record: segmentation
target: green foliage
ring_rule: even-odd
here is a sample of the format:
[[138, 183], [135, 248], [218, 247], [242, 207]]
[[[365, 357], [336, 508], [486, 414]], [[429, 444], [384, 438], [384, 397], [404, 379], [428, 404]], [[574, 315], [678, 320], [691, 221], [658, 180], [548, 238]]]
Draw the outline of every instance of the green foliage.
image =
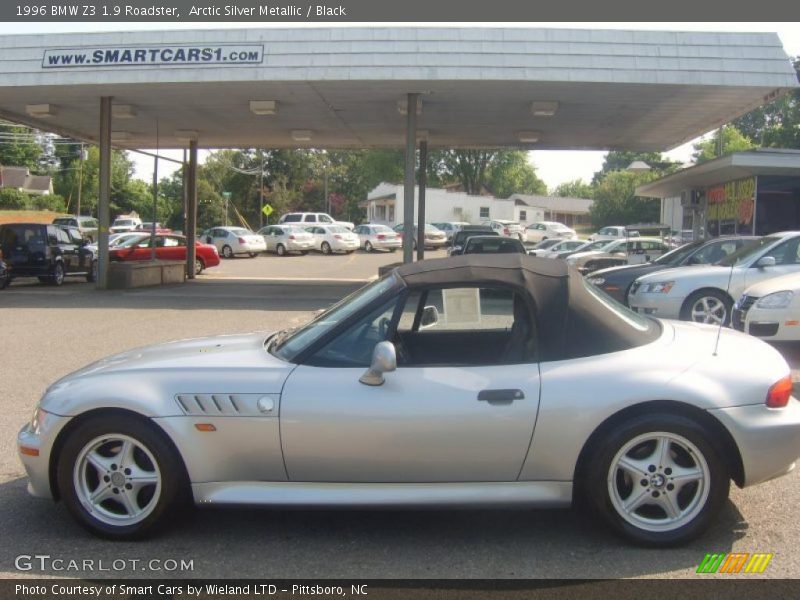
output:
[[[733, 125], [727, 125], [722, 128], [722, 152], [719, 156], [724, 156], [736, 152], [750, 150], [756, 146], [750, 139], [745, 136]], [[718, 136], [718, 132], [711, 138], [700, 141], [694, 145], [693, 159], [695, 163], [700, 163], [708, 161], [718, 157]]]
[[42, 147], [30, 138], [31, 131], [28, 127], [0, 124], [0, 146], [0, 165], [26, 167], [35, 172], [38, 171], [39, 160], [43, 153]]
[[[735, 120], [733, 124], [743, 135], [763, 147], [789, 148], [800, 149], [800, 90], [795, 89], [766, 105], [750, 112]], [[800, 57], [794, 57], [793, 64], [800, 79]]]
[[673, 172], [680, 167], [680, 163], [667, 159], [659, 152], [612, 151], [609, 151], [606, 156], [601, 170], [595, 173], [593, 177], [592, 184], [594, 185], [601, 181], [608, 173], [626, 170], [630, 164], [636, 161], [640, 161], [644, 162], [651, 167], [651, 170], [663, 175]]
[[7, 210], [48, 210], [56, 212], [65, 212], [65, 204], [64, 199], [60, 196], [55, 194], [51, 195], [36, 195], [13, 189], [4, 188], [0, 190], [0, 209]]
[[560, 184], [550, 192], [551, 195], [559, 197], [588, 198], [593, 198], [594, 190], [593, 186], [579, 179], [578, 179]]
[[636, 223], [653, 223], [659, 221], [660, 207], [659, 199], [648, 199], [635, 197], [635, 188], [660, 176], [657, 172], [635, 172], [619, 170], [607, 173], [595, 187], [594, 192], [594, 201], [590, 211], [590, 217], [593, 225], [597, 228], [609, 225], [626, 225]]
[[488, 187], [497, 198], [505, 198], [514, 193], [537, 194], [546, 194], [546, 185], [538, 177], [533, 166], [527, 160], [527, 152], [516, 150], [450, 150], [434, 150], [429, 156], [429, 186], [434, 187], [441, 187], [449, 184], [460, 183], [466, 193], [476, 195], [481, 193], [483, 186]]

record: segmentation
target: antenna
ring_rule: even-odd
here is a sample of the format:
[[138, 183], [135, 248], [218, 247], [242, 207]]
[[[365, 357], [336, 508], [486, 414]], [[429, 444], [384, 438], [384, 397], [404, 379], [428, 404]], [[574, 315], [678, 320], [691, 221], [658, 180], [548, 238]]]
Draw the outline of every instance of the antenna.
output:
[[[712, 356], [716, 357], [717, 355], [719, 342], [723, 325], [724, 325], [724, 319], [720, 321], [717, 333], [714, 349]], [[730, 268], [728, 280], [726, 287], [726, 293], [730, 298], [730, 286], [732, 278], [734, 266], [737, 261], [733, 261]], [[726, 315], [732, 322], [732, 317], [733, 305], [731, 305], [731, 309], [728, 312], [732, 313], [730, 315], [726, 314]]]

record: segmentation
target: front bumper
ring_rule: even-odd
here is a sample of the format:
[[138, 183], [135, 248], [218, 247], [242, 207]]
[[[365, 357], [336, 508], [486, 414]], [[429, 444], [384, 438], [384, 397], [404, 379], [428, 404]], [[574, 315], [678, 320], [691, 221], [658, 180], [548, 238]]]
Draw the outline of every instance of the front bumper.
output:
[[54, 495], [50, 485], [49, 471], [50, 457], [53, 444], [58, 434], [71, 418], [46, 413], [37, 431], [33, 431], [28, 423], [18, 433], [17, 440], [18, 454], [29, 478], [28, 491], [32, 496], [52, 499]]
[[718, 419], [731, 434], [739, 449], [744, 469], [744, 487], [760, 483], [784, 475], [792, 470], [800, 454], [800, 401], [792, 397], [787, 406], [780, 409], [770, 409], [764, 404], [750, 405], [719, 409], [709, 410], [710, 414]]
[[635, 311], [642, 314], [659, 318], [670, 319], [679, 319], [680, 315], [681, 307], [685, 299], [684, 297], [678, 297], [667, 294], [633, 294], [628, 296], [628, 305]]
[[732, 315], [732, 324], [733, 328], [768, 341], [800, 341], [800, 319], [788, 310], [782, 309], [759, 309], [756, 305], [746, 309], [734, 308]]

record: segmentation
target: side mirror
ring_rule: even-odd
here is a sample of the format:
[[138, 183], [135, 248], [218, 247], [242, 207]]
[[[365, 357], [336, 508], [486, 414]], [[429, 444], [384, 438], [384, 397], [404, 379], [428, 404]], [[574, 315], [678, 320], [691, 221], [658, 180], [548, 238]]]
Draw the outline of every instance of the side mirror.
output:
[[776, 265], [776, 259], [772, 256], [764, 256], [757, 261], [756, 266], [759, 268], [772, 267]]
[[370, 367], [358, 380], [363, 384], [373, 386], [381, 386], [384, 382], [384, 373], [396, 370], [396, 351], [394, 346], [391, 342], [383, 341], [376, 344], [373, 353]]
[[439, 314], [437, 308], [431, 305], [432, 306], [425, 306], [421, 316], [419, 330], [422, 330], [430, 328], [434, 326], [438, 323], [439, 318]]

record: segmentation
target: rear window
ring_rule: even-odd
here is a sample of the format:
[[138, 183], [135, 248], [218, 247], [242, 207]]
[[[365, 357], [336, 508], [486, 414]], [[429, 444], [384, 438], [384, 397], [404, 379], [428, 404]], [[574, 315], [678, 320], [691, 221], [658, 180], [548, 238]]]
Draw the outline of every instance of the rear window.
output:
[[46, 245], [46, 231], [43, 226], [31, 225], [8, 225], [0, 228], [0, 245], [5, 248], [26, 248], [30, 251], [39, 250]]
[[301, 215], [297, 214], [288, 214], [283, 217], [283, 222], [300, 222], [301, 220]]
[[75, 219], [69, 218], [58, 218], [54, 219], [53, 224], [62, 225], [70, 225], [77, 226], [77, 221], [76, 223]]

